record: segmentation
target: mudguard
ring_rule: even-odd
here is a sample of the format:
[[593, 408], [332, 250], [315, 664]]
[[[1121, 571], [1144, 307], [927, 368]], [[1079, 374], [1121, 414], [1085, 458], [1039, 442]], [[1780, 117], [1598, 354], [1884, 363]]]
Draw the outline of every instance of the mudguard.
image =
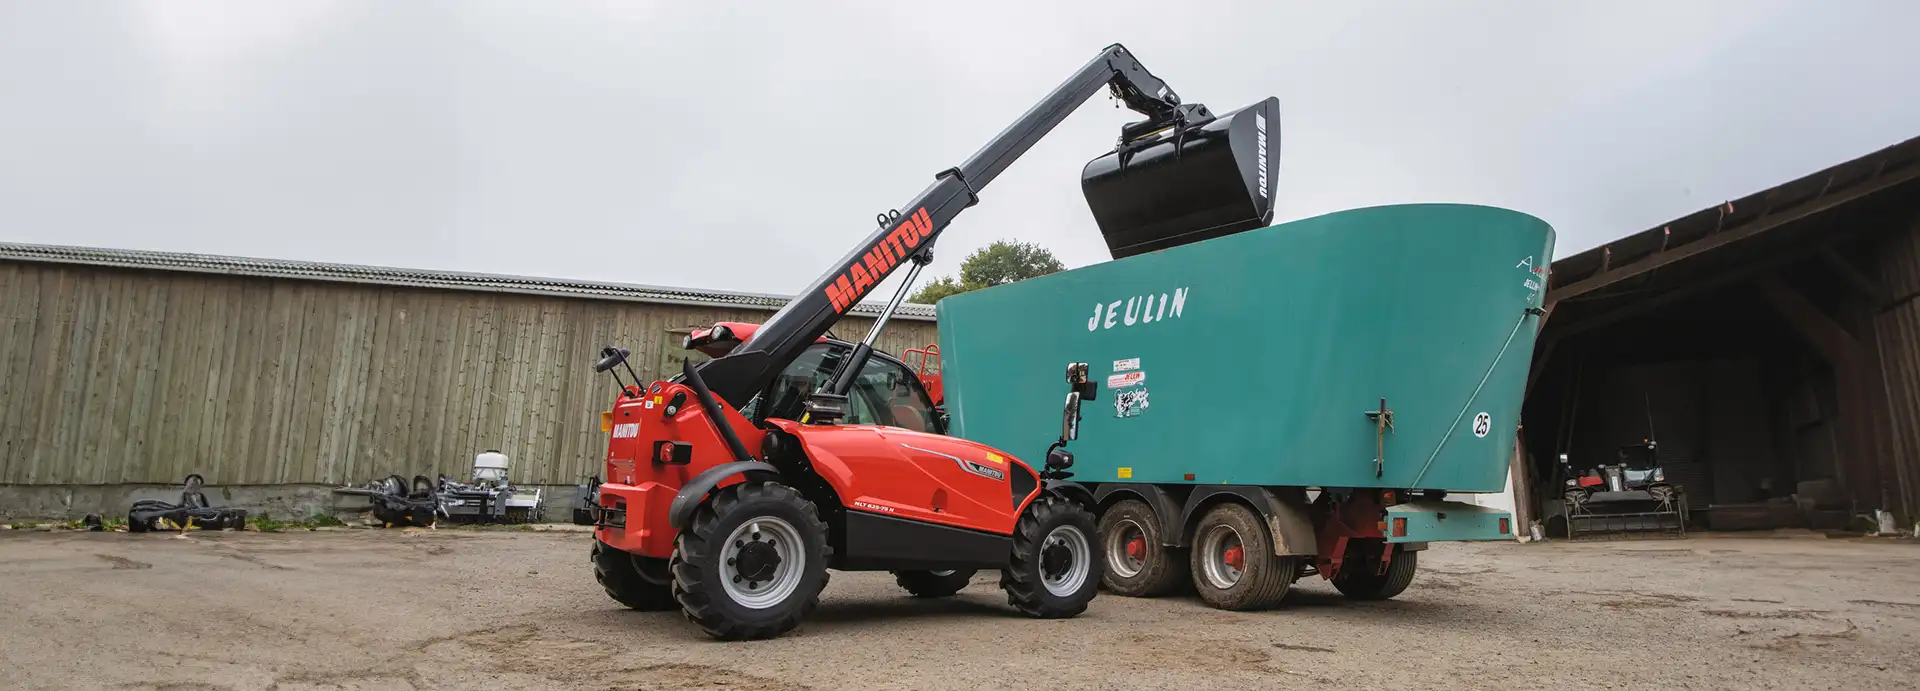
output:
[[1318, 553], [1318, 537], [1313, 527], [1304, 496], [1283, 496], [1265, 487], [1233, 485], [1200, 485], [1189, 496], [1182, 513], [1180, 535], [1183, 546], [1190, 529], [1198, 519], [1201, 509], [1210, 499], [1223, 495], [1231, 495], [1239, 498], [1251, 506], [1267, 524], [1274, 540], [1274, 554], [1278, 556], [1301, 555], [1314, 555]]
[[1053, 479], [1044, 479], [1041, 484], [1044, 490], [1064, 497], [1082, 505], [1090, 511], [1098, 512], [1098, 505], [1093, 492], [1080, 483], [1069, 480]]
[[1162, 545], [1166, 547], [1183, 547], [1181, 516], [1181, 502], [1163, 488], [1149, 483], [1100, 483], [1095, 494], [1096, 500], [1102, 505], [1131, 498], [1147, 502], [1161, 526]]
[[757, 461], [740, 461], [715, 466], [694, 476], [683, 485], [669, 506], [669, 525], [675, 530], [680, 530], [690, 523], [693, 513], [705, 496], [727, 478], [741, 474], [763, 474], [777, 477], [778, 469], [768, 463]]

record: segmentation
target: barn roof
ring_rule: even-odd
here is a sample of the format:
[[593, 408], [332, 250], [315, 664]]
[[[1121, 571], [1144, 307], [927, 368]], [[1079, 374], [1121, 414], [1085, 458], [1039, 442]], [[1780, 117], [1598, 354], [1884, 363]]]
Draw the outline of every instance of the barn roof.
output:
[[[512, 293], [704, 307], [775, 310], [785, 305], [793, 296], [661, 286], [508, 275], [414, 269], [184, 253], [0, 242], [0, 260], [41, 263], [55, 263], [273, 278]], [[932, 322], [936, 317], [933, 306], [903, 303], [893, 318]], [[864, 302], [850, 310], [851, 314], [870, 317], [878, 315], [882, 305]]]

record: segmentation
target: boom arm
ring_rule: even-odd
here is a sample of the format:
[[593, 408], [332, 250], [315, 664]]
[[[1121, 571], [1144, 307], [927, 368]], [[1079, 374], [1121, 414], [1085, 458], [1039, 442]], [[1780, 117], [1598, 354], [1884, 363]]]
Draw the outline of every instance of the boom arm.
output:
[[[700, 374], [714, 394], [736, 408], [741, 406], [901, 265], [913, 262], [912, 274], [930, 260], [933, 241], [962, 210], [979, 202], [977, 193], [1102, 87], [1147, 119], [1122, 126], [1119, 149], [1166, 129], [1200, 124], [1214, 118], [1203, 104], [1186, 104], [1161, 80], [1153, 76], [1121, 44], [1109, 46], [959, 166], [937, 174], [933, 183], [899, 211], [879, 215], [879, 227], [804, 291], [761, 325], [750, 339], [725, 356], [702, 364]], [[905, 285], [876, 321], [871, 333], [822, 389], [843, 396], [868, 357], [873, 339], [909, 288]]]

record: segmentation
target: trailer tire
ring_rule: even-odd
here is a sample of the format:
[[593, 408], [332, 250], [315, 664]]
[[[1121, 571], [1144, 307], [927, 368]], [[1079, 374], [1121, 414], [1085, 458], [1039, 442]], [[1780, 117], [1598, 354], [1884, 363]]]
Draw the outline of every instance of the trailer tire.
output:
[[1273, 541], [1263, 521], [1250, 508], [1235, 502], [1224, 502], [1209, 509], [1197, 523], [1189, 561], [1194, 588], [1208, 605], [1218, 609], [1241, 611], [1267, 608], [1279, 604], [1301, 571], [1301, 558], [1294, 556], [1281, 557], [1274, 554]]
[[[665, 561], [633, 554], [610, 546], [596, 539], [593, 544], [591, 557], [595, 579], [610, 598], [632, 609], [640, 611], [666, 611], [679, 606], [672, 596]], [[650, 577], [643, 572], [642, 561], [657, 563], [657, 572]]]
[[1185, 550], [1165, 546], [1161, 522], [1147, 503], [1138, 499], [1124, 499], [1102, 512], [1099, 522], [1099, 536], [1108, 562], [1103, 583], [1115, 594], [1130, 597], [1153, 597], [1166, 595], [1176, 591], [1186, 584], [1189, 574]]
[[[1397, 545], [1385, 573], [1375, 573], [1373, 569], [1351, 570], [1343, 568], [1333, 584], [1337, 590], [1350, 599], [1359, 600], [1388, 600], [1400, 594], [1410, 585], [1417, 569], [1417, 551], [1405, 551]], [[1365, 564], [1370, 566], [1378, 560], [1368, 560]]]
[[924, 598], [948, 597], [956, 594], [967, 586], [977, 571], [972, 569], [939, 571], [927, 570], [894, 571], [896, 583], [915, 597]]
[[[813, 504], [790, 486], [770, 481], [750, 480], [717, 490], [694, 510], [690, 524], [679, 534], [670, 567], [673, 578], [672, 591], [686, 618], [715, 639], [732, 641], [775, 638], [792, 630], [819, 605], [819, 595], [830, 579], [826, 569], [831, 550], [827, 543], [828, 530]], [[757, 574], [767, 580], [748, 580]]]
[[1084, 612], [1099, 590], [1106, 561], [1101, 554], [1096, 521], [1092, 513], [1079, 504], [1048, 492], [1035, 500], [1017, 521], [1009, 565], [1001, 573], [1001, 586], [1008, 594], [1009, 605], [1030, 617], [1047, 619], [1072, 618]]

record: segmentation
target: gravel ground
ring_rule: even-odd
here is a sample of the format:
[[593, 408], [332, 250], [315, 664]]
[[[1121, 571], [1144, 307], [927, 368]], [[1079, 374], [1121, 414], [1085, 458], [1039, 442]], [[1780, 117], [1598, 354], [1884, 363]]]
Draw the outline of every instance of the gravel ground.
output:
[[1103, 596], [1078, 620], [1031, 621], [1012, 614], [989, 574], [949, 601], [910, 601], [882, 574], [836, 573], [818, 615], [784, 639], [744, 644], [709, 642], [675, 613], [640, 614], [618, 608], [592, 581], [585, 533], [360, 530], [289, 534], [193, 533], [189, 536], [0, 532], [0, 688], [426, 689], [437, 688], [737, 689], [1204, 689], [1307, 688], [1328, 683], [1366, 688], [1913, 688], [1920, 677], [1920, 544], [1885, 540], [1710, 537], [1583, 543], [1437, 545], [1425, 554], [1414, 586], [1397, 601], [1349, 603], [1315, 577], [1303, 580], [1279, 610], [1244, 614], [1209, 610], [1192, 597], [1145, 600]]

